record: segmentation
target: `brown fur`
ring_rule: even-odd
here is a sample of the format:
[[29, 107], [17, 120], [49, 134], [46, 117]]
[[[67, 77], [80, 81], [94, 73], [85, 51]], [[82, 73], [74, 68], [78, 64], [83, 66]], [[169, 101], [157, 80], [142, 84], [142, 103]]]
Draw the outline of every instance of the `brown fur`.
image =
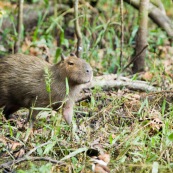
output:
[[[29, 110], [33, 105], [36, 107], [44, 107], [50, 104], [49, 94], [46, 89], [45, 74], [45, 68], [48, 68], [51, 75], [52, 80], [51, 85], [51, 96], [52, 106], [55, 110], [60, 107], [66, 96], [66, 86], [65, 79], [68, 78], [69, 88], [69, 95], [63, 108], [63, 114], [65, 119], [68, 123], [72, 123], [71, 122], [73, 111], [73, 104], [79, 93], [82, 85], [91, 81], [93, 74], [92, 69], [88, 63], [82, 59], [77, 58], [74, 54], [66, 58], [61, 60], [58, 64], [52, 65], [41, 59], [36, 57], [22, 54], [14, 54], [0, 59], [0, 107], [5, 106], [3, 112], [8, 120], [11, 114], [16, 111], [22, 107], [28, 108]], [[38, 111], [31, 112], [31, 108], [30, 111], [30, 115], [31, 119], [35, 120], [35, 117]]]

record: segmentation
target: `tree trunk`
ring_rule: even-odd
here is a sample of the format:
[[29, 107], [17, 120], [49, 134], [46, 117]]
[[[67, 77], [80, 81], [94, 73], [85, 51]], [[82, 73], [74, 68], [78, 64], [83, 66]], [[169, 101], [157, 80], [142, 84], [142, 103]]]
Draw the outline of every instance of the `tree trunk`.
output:
[[[135, 54], [137, 54], [147, 45], [147, 41], [148, 25], [148, 12], [149, 0], [142, 0], [140, 1], [139, 16], [139, 28], [137, 34], [136, 43]], [[146, 50], [146, 48], [134, 62], [133, 67], [133, 73], [140, 72], [140, 71], [144, 71], [145, 66], [145, 62]]]

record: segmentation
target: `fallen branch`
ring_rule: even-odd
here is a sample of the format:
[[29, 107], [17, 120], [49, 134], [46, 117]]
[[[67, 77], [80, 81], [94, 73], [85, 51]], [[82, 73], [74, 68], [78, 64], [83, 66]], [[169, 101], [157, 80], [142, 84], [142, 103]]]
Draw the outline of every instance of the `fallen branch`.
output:
[[39, 148], [40, 148], [51, 143], [52, 142], [47, 142], [42, 144], [38, 146], [37, 146], [24, 155], [22, 158], [19, 158], [15, 160], [12, 160], [8, 162], [4, 163], [0, 165], [0, 169], [7, 168], [8, 168], [12, 165], [18, 164], [25, 161], [39, 161], [37, 160], [42, 161], [49, 161], [49, 162], [61, 165], [64, 165], [65, 163], [61, 161], [58, 161], [54, 159], [47, 157], [31, 157], [30, 155]]
[[[125, 87], [126, 88], [133, 90], [135, 90], [147, 92], [155, 92], [160, 90], [160, 89], [153, 86], [148, 82], [144, 81], [137, 80], [133, 80], [126, 77], [119, 76], [116, 74], [107, 74], [109, 75], [105, 75], [94, 77], [91, 83], [87, 85], [84, 86], [84, 92], [87, 89], [99, 87], [103, 89], [103, 90], [107, 90], [113, 88], [117, 88], [117, 89]], [[91, 93], [87, 91], [88, 92], [82, 93], [81, 92], [81, 96], [78, 98], [77, 102], [87, 99], [89, 99], [91, 95]]]
[[59, 166], [66, 165], [64, 161], [70, 158], [75, 156], [80, 153], [85, 152], [89, 149], [87, 147], [83, 148], [80, 148], [72, 152], [68, 155], [67, 155], [60, 160], [60, 161], [53, 159], [49, 157], [34, 157], [30, 156], [31, 154], [39, 148], [44, 146], [48, 144], [51, 144], [51, 142], [47, 142], [42, 144], [38, 146], [37, 146], [31, 150], [24, 156], [22, 158], [18, 158], [18, 159], [7, 162], [0, 165], [0, 169], [7, 168], [8, 168], [12, 165], [18, 164], [25, 161], [48, 161], [55, 164], [58, 164]]
[[[156, 92], [160, 91], [160, 89], [153, 86], [148, 82], [144, 81], [137, 80], [133, 80], [126, 77], [119, 76], [116, 74], [107, 74], [109, 75], [105, 75], [94, 77], [91, 83], [87, 85], [84, 86], [84, 91], [87, 89], [99, 87], [103, 89], [103, 90], [107, 90], [113, 88], [117, 88], [117, 89], [125, 87], [126, 88], [133, 90], [135, 90], [147, 92]], [[91, 93], [90, 91], [86, 91], [88, 92], [81, 93], [80, 97], [75, 101], [78, 102], [79, 102], [83, 100], [88, 99], [91, 97]]]
[[110, 75], [106, 75], [95, 77], [94, 78], [92, 82], [90, 87], [92, 88], [96, 87], [100, 87], [104, 89], [113, 88], [120, 88], [125, 87], [129, 89], [135, 90], [146, 91], [158, 91], [158, 89], [157, 88], [150, 85], [150, 83], [143, 81], [137, 80], [133, 80], [126, 77], [121, 77], [115, 74], [108, 74]]
[[54, 159], [47, 157], [38, 157], [24, 156], [24, 157], [16, 159], [17, 160], [14, 160], [4, 163], [0, 165], [0, 169], [7, 168], [11, 166], [12, 165], [18, 164], [25, 161], [48, 161], [55, 164], [61, 165], [65, 165], [65, 163], [61, 161], [58, 161]]

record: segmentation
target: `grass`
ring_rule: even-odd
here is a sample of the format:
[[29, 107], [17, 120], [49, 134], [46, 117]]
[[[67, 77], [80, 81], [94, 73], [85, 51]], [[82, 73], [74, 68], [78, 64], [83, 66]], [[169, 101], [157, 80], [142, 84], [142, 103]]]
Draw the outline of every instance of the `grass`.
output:
[[[35, 131], [33, 135], [26, 144], [22, 143], [26, 131], [21, 131], [17, 128], [22, 120], [26, 117], [23, 113], [27, 110], [17, 112], [19, 115], [15, 126], [4, 120], [2, 113], [0, 115], [0, 164], [12, 159], [17, 158], [16, 153], [19, 154], [21, 145], [26, 153], [35, 147], [47, 142], [51, 143], [37, 149], [31, 156], [48, 157], [58, 160], [68, 157], [65, 161], [67, 165], [61, 166], [43, 161], [28, 161], [11, 167], [19, 173], [30, 172], [68, 172], [71, 170], [76, 173], [80, 173], [84, 168], [86, 173], [91, 171], [90, 159], [82, 149], [86, 147], [90, 148], [98, 146], [105, 152], [111, 154], [111, 160], [109, 166], [112, 172], [144, 173], [157, 171], [165, 173], [173, 171], [173, 116], [172, 93], [164, 91], [156, 94], [150, 93], [143, 93], [122, 88], [118, 90], [113, 89], [106, 92], [100, 88], [96, 88], [91, 91], [91, 98], [76, 104], [75, 109], [75, 114], [72, 126], [67, 125], [61, 116], [61, 109], [57, 112], [43, 110], [35, 125]], [[83, 58], [87, 60], [92, 66], [94, 71], [94, 75], [98, 75], [115, 72], [119, 68], [118, 59], [120, 51], [120, 28], [118, 24], [120, 19], [119, 6], [113, 1], [109, 1], [101, 0], [98, 9], [100, 10], [99, 15], [83, 6], [83, 12], [80, 17], [81, 27], [83, 35]], [[51, 57], [53, 58], [52, 62], [57, 62], [62, 52], [68, 53], [74, 50], [76, 42], [73, 38], [67, 38], [68, 32], [65, 30], [67, 26], [73, 27], [73, 18], [66, 23], [64, 21], [69, 15], [60, 15], [51, 17], [47, 19], [40, 15], [38, 25], [31, 33], [25, 33], [25, 37], [29, 39], [31, 43], [38, 47], [43, 43], [49, 48]], [[167, 71], [164, 64], [167, 59], [168, 53], [161, 50], [165, 57], [161, 57], [159, 46], [163, 48], [167, 46], [168, 39], [165, 33], [150, 22], [148, 41], [149, 45], [148, 54], [146, 60], [146, 71], [152, 74], [152, 79], [146, 78], [151, 84], [156, 85], [165, 90], [170, 90], [172, 87], [171, 65]], [[123, 64], [125, 67], [133, 52], [133, 46], [135, 34], [137, 27], [137, 12], [128, 5], [125, 5], [124, 23], [125, 31], [124, 37], [123, 60]], [[16, 35], [14, 31], [8, 28], [3, 33], [3, 44], [12, 49]], [[139, 79], [142, 78], [140, 73], [131, 77]], [[28, 47], [26, 53], [32, 54], [32, 50]], [[60, 33], [60, 38], [58, 38], [54, 31]], [[132, 75], [127, 70], [124, 75]], [[56, 45], [57, 38], [60, 40], [60, 44]], [[47, 86], [50, 92], [49, 86], [51, 81], [48, 81]], [[13, 147], [18, 143], [22, 144], [17, 147]], [[110, 22], [117, 22], [115, 25]], [[39, 55], [40, 52], [35, 51]]]
[[[126, 172], [143, 172], [152, 171], [154, 163], [158, 164], [158, 169], [163, 171], [171, 172], [172, 168], [172, 143], [173, 139], [172, 134], [172, 121], [173, 117], [172, 112], [172, 104], [165, 110], [165, 102], [162, 103], [162, 107], [160, 107], [160, 111], [157, 111], [155, 107], [161, 105], [157, 103], [151, 104], [145, 100], [141, 101], [134, 99], [132, 93], [126, 93], [120, 98], [114, 96], [112, 97], [108, 97], [108, 93], [100, 92], [99, 98], [97, 92], [93, 97], [96, 103], [93, 105], [88, 105], [88, 103], [81, 103], [84, 105], [76, 106], [76, 116], [74, 122], [73, 128], [78, 127], [75, 131], [63, 121], [61, 121], [59, 112], [53, 116], [47, 117], [42, 116], [42, 119], [37, 120], [36, 127], [37, 130], [29, 141], [25, 146], [27, 150], [48, 141], [52, 143], [36, 150], [35, 155], [42, 157], [46, 157], [49, 156], [58, 160], [83, 147], [91, 147], [94, 143], [101, 145], [102, 148], [111, 155], [111, 159], [110, 168], [112, 168], [112, 172], [122, 172], [123, 170]], [[67, 165], [73, 167], [74, 172], [80, 172], [81, 168], [86, 168], [90, 166], [84, 154], [80, 153], [67, 160]], [[20, 132], [16, 128], [3, 122], [1, 135], [6, 136], [10, 136], [13, 140], [18, 141], [22, 140], [22, 136], [24, 132]], [[28, 162], [26, 163], [20, 164], [18, 169], [24, 170], [27, 164], [27, 170], [34, 171], [36, 168], [39, 173], [43, 169], [55, 169], [56, 166], [52, 164], [44, 164], [41, 162], [31, 162], [28, 166]], [[89, 112], [90, 106], [92, 112], [89, 118], [89, 115], [79, 119], [76, 117], [80, 117], [83, 112]], [[117, 95], [117, 91], [112, 91], [112, 93]], [[133, 105], [135, 100], [137, 102], [137, 106]], [[67, 169], [66, 167], [60, 168], [60, 170]], [[141, 110], [137, 114], [136, 109]], [[163, 115], [159, 114], [163, 111]], [[166, 113], [167, 117], [163, 117]]]

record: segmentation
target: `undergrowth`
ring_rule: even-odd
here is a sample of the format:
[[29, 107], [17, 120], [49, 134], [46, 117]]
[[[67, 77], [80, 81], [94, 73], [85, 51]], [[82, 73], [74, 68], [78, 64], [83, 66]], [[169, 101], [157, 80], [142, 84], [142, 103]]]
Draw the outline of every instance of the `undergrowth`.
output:
[[[165, 32], [161, 30], [150, 21], [150, 25], [148, 38], [149, 46], [148, 53], [146, 59], [146, 73], [142, 74], [132, 75], [130, 68], [125, 71], [125, 75], [135, 79], [147, 80], [153, 85], [161, 87], [164, 91], [155, 94], [129, 90], [125, 88], [108, 90], [107, 91], [97, 88], [89, 91], [91, 96], [87, 99], [80, 102], [76, 103], [74, 117], [72, 125], [68, 126], [62, 118], [61, 109], [56, 112], [49, 110], [43, 108], [35, 123], [35, 129], [33, 134], [27, 143], [22, 142], [25, 135], [26, 131], [19, 130], [22, 120], [26, 118], [27, 110], [18, 111], [16, 115], [17, 119], [12, 126], [0, 113], [0, 164], [7, 162], [9, 159], [14, 160], [35, 147], [40, 146], [45, 143], [44, 147], [39, 147], [32, 153], [33, 157], [47, 157], [58, 160], [65, 160], [65, 165], [58, 165], [45, 161], [27, 161], [11, 167], [19, 173], [30, 172], [70, 172], [71, 169], [74, 173], [86, 172], [91, 172], [91, 164], [85, 148], [89, 149], [96, 148], [110, 154], [111, 158], [109, 165], [111, 172], [154, 172], [153, 170], [158, 168], [159, 172], [173, 172], [173, 115], [172, 92], [167, 90], [172, 89], [172, 67], [170, 66], [173, 61], [169, 55], [167, 47], [168, 39]], [[87, 60], [92, 65], [95, 75], [111, 73], [115, 73], [119, 70], [120, 38], [120, 22], [119, 3], [112, 0], [108, 2], [104, 0], [100, 0], [97, 11], [93, 11], [84, 5], [81, 8], [80, 19], [83, 36], [83, 58]], [[74, 36], [74, 20], [71, 16], [71, 11], [61, 11], [56, 15], [46, 18], [44, 14], [39, 16], [39, 20], [36, 27], [31, 31], [24, 32], [25, 41], [23, 43], [20, 51], [27, 54], [37, 55], [44, 59], [44, 53], [40, 47], [43, 45], [47, 47], [49, 51], [45, 53], [49, 55], [51, 63], [57, 63], [62, 52], [68, 54], [75, 51], [76, 42], [73, 36], [69, 32]], [[128, 5], [124, 4], [124, 32], [123, 66], [127, 65], [133, 52], [134, 39], [138, 27], [137, 20], [138, 12]], [[0, 54], [7, 54], [9, 50], [13, 50], [16, 37], [16, 30], [7, 28], [3, 31], [1, 44], [6, 46], [6, 51]], [[44, 1], [43, 6], [48, 9], [50, 4]], [[12, 16], [12, 12], [7, 10], [7, 15]], [[11, 16], [11, 22], [15, 24], [14, 20]]]

